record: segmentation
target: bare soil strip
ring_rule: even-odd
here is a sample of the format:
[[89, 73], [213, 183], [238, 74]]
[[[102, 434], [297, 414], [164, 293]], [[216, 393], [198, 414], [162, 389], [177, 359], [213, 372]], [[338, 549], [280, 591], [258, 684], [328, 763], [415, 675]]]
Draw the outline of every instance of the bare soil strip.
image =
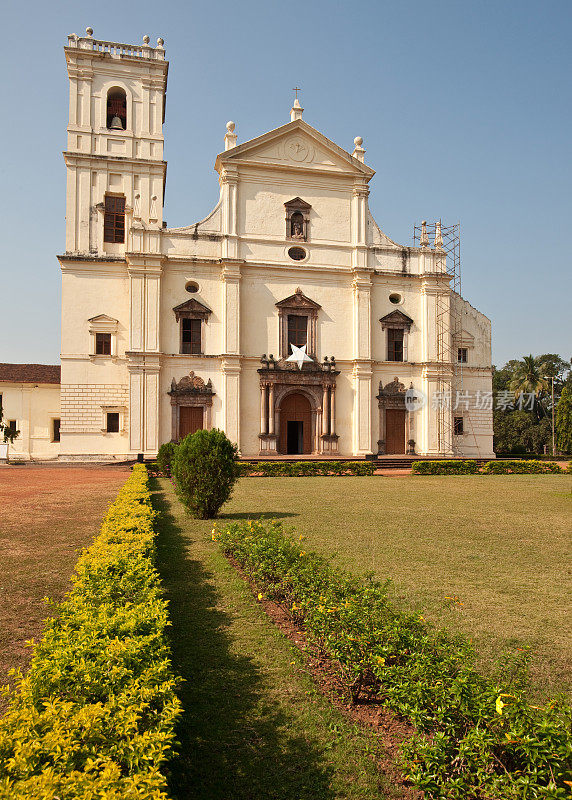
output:
[[[50, 610], [43, 601], [44, 596], [58, 601], [70, 587], [70, 577], [81, 549], [91, 543], [110, 504], [129, 474], [129, 468], [123, 466], [50, 468], [27, 466], [2, 467], [0, 473], [0, 684], [9, 683], [8, 671], [12, 668], [26, 669], [33, 651], [25, 644], [29, 640], [39, 638]], [[0, 698], [0, 713], [5, 707], [5, 700]]]

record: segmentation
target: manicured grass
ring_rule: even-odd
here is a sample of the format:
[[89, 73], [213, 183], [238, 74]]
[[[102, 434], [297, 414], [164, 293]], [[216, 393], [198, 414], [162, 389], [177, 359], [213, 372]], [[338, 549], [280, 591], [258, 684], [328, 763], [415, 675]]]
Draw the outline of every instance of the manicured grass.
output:
[[[383, 748], [377, 735], [349, 723], [317, 690], [305, 670], [303, 657], [270, 621], [242, 579], [211, 540], [212, 522], [191, 520], [175, 498], [169, 481], [162, 480], [154, 501], [163, 514], [159, 520], [158, 565], [170, 605], [173, 669], [184, 678], [181, 694], [185, 712], [179, 731], [180, 755], [172, 762], [171, 795], [178, 800], [313, 800], [350, 800], [396, 797], [397, 790], [388, 785], [375, 763]], [[244, 512], [237, 510], [233, 518], [243, 518]]]
[[279, 518], [307, 536], [304, 548], [337, 555], [337, 563], [356, 572], [372, 571], [380, 578], [392, 577], [399, 602], [422, 611], [426, 619], [470, 635], [481, 652], [481, 668], [491, 671], [503, 648], [531, 646], [532, 658], [531, 673], [536, 693], [544, 695], [572, 688], [572, 641], [570, 532], [572, 515], [572, 476], [513, 475], [509, 476], [426, 476], [351, 478], [241, 478], [230, 503], [225, 508], [222, 517], [266, 515]]
[[[8, 683], [7, 671], [13, 667], [26, 668], [32, 655], [32, 649], [25, 646], [26, 640], [39, 638], [43, 629], [43, 621], [51, 612], [41, 600], [46, 596], [58, 601], [70, 587], [70, 578], [80, 550], [91, 543], [111, 502], [131, 472], [125, 467], [15, 467], [0, 468], [0, 684]], [[0, 712], [5, 708], [5, 700], [0, 697]]]

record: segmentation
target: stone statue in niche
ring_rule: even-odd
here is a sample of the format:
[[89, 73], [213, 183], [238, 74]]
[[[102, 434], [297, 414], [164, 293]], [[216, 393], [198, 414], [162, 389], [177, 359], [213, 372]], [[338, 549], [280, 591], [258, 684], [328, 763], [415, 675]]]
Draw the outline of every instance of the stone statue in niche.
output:
[[292, 215], [291, 222], [291, 238], [298, 239], [304, 239], [304, 229], [303, 217], [301, 213], [297, 212]]

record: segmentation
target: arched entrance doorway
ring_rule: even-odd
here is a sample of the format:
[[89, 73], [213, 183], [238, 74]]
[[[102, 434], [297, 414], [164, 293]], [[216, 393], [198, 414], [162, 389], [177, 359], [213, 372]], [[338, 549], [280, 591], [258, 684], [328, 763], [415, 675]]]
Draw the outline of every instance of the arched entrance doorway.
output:
[[281, 404], [280, 411], [280, 422], [279, 449], [282, 454], [312, 454], [312, 413], [310, 401], [302, 393], [293, 393], [285, 397]]

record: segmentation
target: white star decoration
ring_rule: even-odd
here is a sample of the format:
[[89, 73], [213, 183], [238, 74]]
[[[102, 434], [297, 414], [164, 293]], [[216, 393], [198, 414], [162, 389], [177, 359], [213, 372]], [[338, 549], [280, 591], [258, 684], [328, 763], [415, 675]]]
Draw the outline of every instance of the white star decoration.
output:
[[297, 363], [299, 369], [301, 370], [304, 362], [311, 362], [314, 360], [306, 354], [306, 344], [301, 347], [298, 347], [292, 344], [289, 344], [292, 350], [292, 354], [285, 360]]

